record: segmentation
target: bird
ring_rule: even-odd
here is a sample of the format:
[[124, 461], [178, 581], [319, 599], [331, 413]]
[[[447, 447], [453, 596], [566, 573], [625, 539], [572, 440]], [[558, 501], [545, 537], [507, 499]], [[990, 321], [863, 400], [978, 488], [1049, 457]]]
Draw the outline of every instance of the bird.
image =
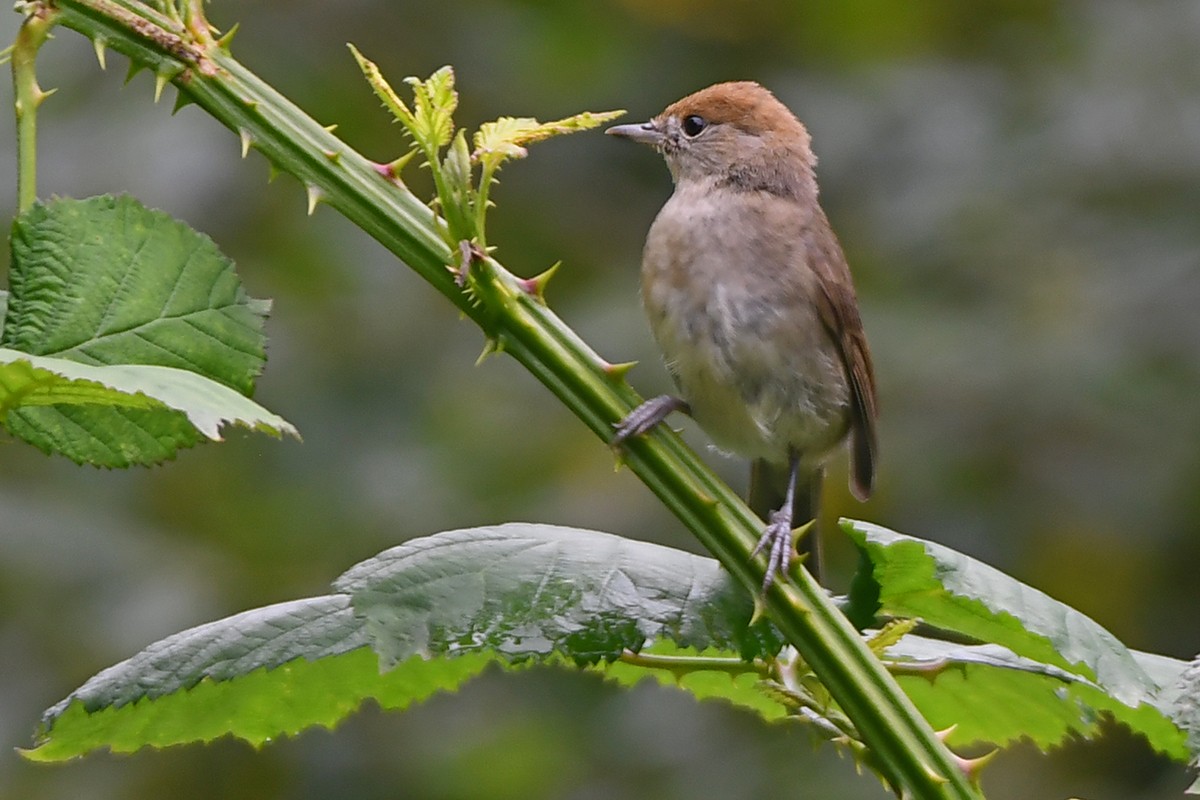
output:
[[[874, 371], [850, 270], [838, 239], [820, 205], [810, 135], [801, 121], [770, 91], [752, 80], [718, 83], [677, 100], [648, 122], [611, 126], [605, 133], [650, 146], [664, 157], [675, 187], [649, 228], [642, 255], [641, 294], [646, 316], [679, 395], [659, 395], [640, 404], [615, 426], [614, 447], [648, 432], [676, 411], [690, 414], [719, 450], [751, 459], [748, 504], [766, 523], [752, 555], [767, 553], [764, 594], [778, 575], [786, 581], [796, 553], [792, 538], [795, 524], [815, 521], [825, 462], [846, 442], [850, 450], [849, 488], [860, 502], [869, 498], [876, 480], [878, 414]], [[804, 563], [815, 576], [819, 569], [818, 539], [814, 530], [803, 544], [810, 551]]]

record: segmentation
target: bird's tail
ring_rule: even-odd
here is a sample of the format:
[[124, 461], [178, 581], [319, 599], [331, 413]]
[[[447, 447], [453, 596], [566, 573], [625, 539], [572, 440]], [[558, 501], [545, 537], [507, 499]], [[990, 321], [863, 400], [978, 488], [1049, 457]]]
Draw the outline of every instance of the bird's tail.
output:
[[[789, 466], [773, 464], [760, 459], [752, 462], [747, 502], [751, 510], [765, 521], [769, 520], [770, 514], [783, 506], [788, 488]], [[797, 473], [793, 504], [793, 527], [800, 527], [808, 522], [819, 518], [819, 500], [824, 470], [820, 466], [808, 470], [802, 466]], [[819, 523], [815, 523], [796, 546], [801, 557], [807, 555], [804, 564], [812, 576], [819, 581], [821, 569]]]

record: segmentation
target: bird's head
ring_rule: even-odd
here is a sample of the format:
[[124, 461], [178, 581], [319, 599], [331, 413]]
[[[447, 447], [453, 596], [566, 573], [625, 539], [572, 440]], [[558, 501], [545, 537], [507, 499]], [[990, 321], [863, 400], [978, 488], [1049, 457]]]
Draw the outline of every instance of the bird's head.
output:
[[716, 84], [678, 100], [648, 122], [620, 125], [607, 129], [606, 133], [652, 146], [663, 155], [676, 183], [692, 180], [724, 179], [734, 185], [792, 194], [812, 182], [812, 170], [816, 160], [811, 151], [809, 134], [803, 124], [769, 91], [755, 82], [742, 81]]

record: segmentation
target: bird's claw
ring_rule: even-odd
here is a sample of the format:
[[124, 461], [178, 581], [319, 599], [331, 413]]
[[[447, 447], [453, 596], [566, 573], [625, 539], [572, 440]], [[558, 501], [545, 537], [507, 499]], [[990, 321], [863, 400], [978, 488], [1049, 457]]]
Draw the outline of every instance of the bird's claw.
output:
[[796, 552], [795, 544], [815, 523], [811, 521], [793, 530], [791, 515], [782, 510], [770, 513], [770, 521], [751, 554], [752, 558], [764, 550], [767, 554], [767, 567], [762, 586], [764, 596], [777, 576], [786, 581]]
[[781, 510], [770, 513], [770, 521], [751, 554], [752, 558], [760, 552], [767, 552], [767, 567], [762, 586], [762, 592], [765, 594], [772, 584], [777, 574], [786, 581], [794, 552], [792, 540], [792, 525], [791, 515]]
[[670, 395], [660, 395], [645, 401], [636, 407], [619, 422], [615, 424], [615, 433], [611, 443], [614, 447], [633, 437], [643, 434], [651, 430], [676, 411], [690, 412], [690, 406], [681, 398]]

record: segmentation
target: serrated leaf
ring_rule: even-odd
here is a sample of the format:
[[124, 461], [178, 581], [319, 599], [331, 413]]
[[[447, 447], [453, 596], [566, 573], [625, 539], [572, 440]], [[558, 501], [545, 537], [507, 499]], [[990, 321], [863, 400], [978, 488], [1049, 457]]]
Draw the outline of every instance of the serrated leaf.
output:
[[36, 760], [61, 760], [104, 746], [120, 752], [233, 735], [256, 744], [313, 725], [333, 726], [370, 696], [386, 708], [399, 708], [462, 682], [495, 660], [504, 664], [594, 662], [617, 657], [625, 647], [640, 649], [650, 637], [759, 655], [778, 651], [779, 641], [763, 624], [747, 629], [752, 599], [710, 559], [596, 532], [539, 525], [509, 525], [449, 532], [409, 542], [357, 565], [336, 581], [337, 593], [246, 612], [171, 636], [99, 674], [45, 713], [36, 748], [25, 755]]
[[334, 583], [336, 589], [353, 595], [355, 608], [367, 621], [373, 641], [386, 666], [415, 655], [492, 650], [511, 658], [547, 655], [555, 650], [583, 663], [614, 659], [625, 649], [639, 650], [646, 642], [665, 637], [683, 647], [726, 649], [752, 656], [778, 651], [781, 642], [763, 625], [747, 628], [753, 609], [751, 598], [714, 560], [605, 533], [555, 526], [517, 523], [447, 532], [404, 543], [352, 568]]
[[887, 651], [887, 661], [904, 666], [897, 681], [936, 730], [955, 727], [948, 740], [955, 745], [984, 743], [1002, 747], [1025, 738], [1043, 750], [1063, 744], [1069, 737], [1094, 738], [1105, 713], [1144, 736], [1159, 751], [1178, 760], [1186, 759], [1187, 750], [1182, 732], [1148, 703], [1133, 708], [1120, 702], [1082, 675], [1018, 655], [997, 644], [967, 645], [910, 635]]
[[413, 113], [385, 79], [381, 71], [375, 63], [365, 58], [354, 45], [350, 44], [348, 46], [372, 89], [385, 107], [410, 135], [414, 133], [416, 122]]
[[457, 108], [458, 99], [453, 68], [447, 65], [437, 70], [425, 81], [415, 77], [406, 77], [404, 81], [412, 87], [414, 96], [413, 124], [418, 140], [428, 144], [430, 150], [437, 150], [450, 143], [454, 130], [453, 115]]
[[[1177, 759], [1186, 758], [1187, 744], [1164, 697], [1165, 681], [1179, 670], [1167, 658], [1134, 653], [1086, 615], [991, 567], [947, 547], [865, 523], [843, 520], [842, 527], [866, 556], [852, 585], [851, 608], [877, 607], [884, 615], [920, 619], [933, 627], [1005, 647], [1015, 655], [1080, 676], [1069, 687], [1031, 686], [1011, 670], [959, 690], [955, 686], [972, 668], [955, 677], [956, 670], [939, 673], [930, 688], [904, 680], [902, 685], [935, 726], [944, 726], [972, 716], [980, 739], [999, 743], [1026, 734], [1043, 746], [1058, 743], [1069, 731], [1089, 735], [1104, 712], [1145, 736], [1153, 747]], [[972, 697], [994, 703], [994, 711], [968, 712]]]
[[1118, 639], [1086, 615], [984, 563], [942, 545], [891, 531], [868, 523], [843, 520], [842, 528], [867, 555], [869, 576], [857, 576], [852, 591], [851, 606], [860, 605], [853, 593], [870, 594], [869, 583], [877, 584], [879, 610], [886, 615], [921, 619], [932, 626], [1010, 648], [1016, 654], [1047, 664], [1053, 664], [1088, 678], [1131, 707], [1152, 697], [1159, 689]]
[[933, 679], [908, 674], [897, 677], [901, 687], [935, 729], [955, 728], [948, 741], [955, 746], [984, 743], [1002, 747], [1026, 738], [1043, 751], [1061, 745], [1073, 737], [1092, 739], [1100, 732], [1100, 722], [1106, 713], [1144, 737], [1156, 750], [1177, 760], [1185, 760], [1187, 752], [1182, 732], [1148, 704], [1131, 709], [1076, 675], [1073, 682], [1064, 682], [1051, 673], [1002, 667], [997, 664], [968, 662], [944, 670]]
[[[59, 760], [105, 746], [121, 752], [233, 735], [256, 744], [315, 725], [333, 726], [370, 697], [386, 708], [402, 708], [441, 690], [450, 691], [494, 662], [508, 669], [521, 664], [582, 665], [626, 686], [649, 677], [702, 698], [733, 703], [769, 720], [785, 718], [787, 709], [759, 685], [763, 664], [751, 665], [741, 659], [776, 655], [780, 639], [765, 624], [747, 628], [753, 601], [713, 560], [593, 531], [542, 525], [514, 524], [448, 532], [408, 542], [353, 567], [335, 582], [336, 594], [249, 611], [170, 637], [98, 675], [47, 712], [32, 760]], [[996, 645], [970, 646], [908, 636], [888, 649], [887, 660], [905, 666], [899, 681], [925, 715], [939, 727], [958, 724], [952, 741], [1005, 743], [1024, 736], [1045, 748], [1072, 734], [1093, 735], [1099, 715], [1106, 712], [1147, 736], [1153, 746], [1179, 760], [1186, 757], [1183, 734], [1151, 706], [1126, 707], [1086, 677], [1057, 665], [1038, 662]], [[1138, 654], [1137, 658], [1162, 680], [1181, 681], [1186, 665], [1172, 659]], [[626, 650], [677, 656], [671, 668], [621, 660]]]
[[[15, 409], [43, 406], [107, 406], [128, 409], [180, 412], [197, 431], [210, 439], [219, 439], [221, 425], [232, 423], [273, 433], [299, 435], [291, 424], [226, 386], [186, 370], [146, 365], [91, 366], [63, 359], [34, 356], [0, 347], [0, 422], [7, 423], [7, 415]], [[121, 447], [120, 432], [93, 428], [86, 431], [77, 429], [66, 434], [88, 435], [104, 441], [107, 448]], [[68, 451], [84, 448], [66, 447]]]
[[476, 132], [474, 139], [476, 157], [481, 161], [490, 165], [493, 169], [505, 160], [525, 157], [528, 153], [524, 146], [553, 137], [590, 129], [623, 115], [624, 110], [597, 113], [584, 112], [563, 119], [542, 123], [531, 117], [501, 117], [494, 121], [482, 124]]
[[104, 196], [78, 200], [66, 198], [35, 205], [14, 221], [9, 309], [0, 345], [34, 355], [57, 356], [91, 364], [140, 363], [174, 367], [195, 372], [249, 394], [265, 362], [263, 324], [271, 303], [246, 296], [231, 262], [210, 239], [159, 211], [148, 209], [129, 196]]
[[33, 761], [61, 761], [102, 747], [118, 753], [191, 742], [206, 742], [229, 734], [257, 746], [281, 735], [293, 735], [312, 726], [333, 727], [370, 697], [386, 709], [400, 709], [442, 690], [451, 690], [482, 670], [493, 658], [485, 654], [467, 658], [426, 661], [415, 658], [384, 674], [345, 595], [330, 595], [268, 606], [185, 631], [156, 643], [130, 659], [101, 672], [46, 713], [34, 748], [23, 753]]
[[[0, 345], [34, 356], [49, 356], [94, 366], [140, 364], [188, 370], [249, 395], [265, 361], [263, 326], [270, 302], [247, 297], [231, 263], [208, 238], [161, 212], [145, 208], [132, 198], [103, 196], [84, 200], [60, 199], [36, 205], [18, 217], [13, 226], [10, 293]], [[60, 452], [77, 461], [109, 466], [157, 462], [200, 440], [191, 426], [161, 409], [93, 406], [16, 407], [7, 416], [6, 424], [13, 433], [47, 451]]]

